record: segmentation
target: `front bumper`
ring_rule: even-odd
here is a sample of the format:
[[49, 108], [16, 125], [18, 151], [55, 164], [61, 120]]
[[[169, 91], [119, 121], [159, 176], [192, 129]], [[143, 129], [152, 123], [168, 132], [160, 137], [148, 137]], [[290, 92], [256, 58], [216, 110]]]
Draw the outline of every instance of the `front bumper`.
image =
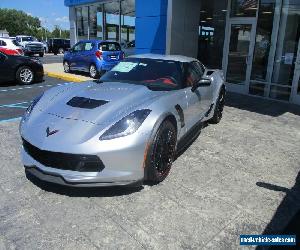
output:
[[54, 183], [66, 186], [81, 187], [127, 186], [134, 186], [141, 185], [144, 177], [143, 163], [145, 146], [142, 142], [142, 144], [125, 145], [124, 147], [111, 152], [101, 152], [97, 154], [104, 164], [105, 168], [99, 172], [82, 172], [51, 167], [43, 165], [34, 158], [22, 146], [21, 153], [22, 161], [26, 171], [28, 173], [43, 181]]
[[115, 60], [117, 61], [106, 62], [102, 62], [101, 66], [99, 66], [100, 71], [109, 71], [121, 61], [119, 61]]

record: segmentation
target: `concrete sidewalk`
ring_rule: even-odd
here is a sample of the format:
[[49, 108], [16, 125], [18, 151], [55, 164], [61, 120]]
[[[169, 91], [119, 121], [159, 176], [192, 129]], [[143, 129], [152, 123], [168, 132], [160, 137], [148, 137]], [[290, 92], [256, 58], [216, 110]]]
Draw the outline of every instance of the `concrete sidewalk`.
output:
[[67, 81], [74, 82], [81, 82], [86, 81], [93, 80], [92, 78], [85, 76], [81, 74], [75, 73], [65, 73], [63, 67], [62, 63], [53, 63], [51, 64], [46, 64], [42, 65], [44, 66], [45, 75], [47, 75], [50, 77], [52, 77], [60, 79]]

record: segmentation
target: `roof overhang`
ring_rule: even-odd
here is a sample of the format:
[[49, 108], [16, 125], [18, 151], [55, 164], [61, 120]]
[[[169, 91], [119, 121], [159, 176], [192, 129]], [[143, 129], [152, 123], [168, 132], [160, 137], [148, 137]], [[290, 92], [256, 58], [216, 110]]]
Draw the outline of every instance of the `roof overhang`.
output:
[[99, 2], [97, 3], [105, 2], [105, 0], [64, 0], [65, 7], [66, 6], [70, 7], [74, 6], [93, 3]]

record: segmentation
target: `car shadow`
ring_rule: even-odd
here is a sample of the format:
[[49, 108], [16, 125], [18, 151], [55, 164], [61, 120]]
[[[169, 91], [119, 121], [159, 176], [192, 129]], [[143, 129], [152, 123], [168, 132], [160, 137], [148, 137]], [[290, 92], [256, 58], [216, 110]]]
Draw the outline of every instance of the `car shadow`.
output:
[[[263, 246], [259, 246], [255, 249], [259, 250], [268, 249], [274, 250], [277, 249], [300, 249], [300, 172], [299, 172], [295, 182], [294, 186], [290, 189], [272, 184], [261, 182], [257, 182], [256, 185], [260, 187], [279, 192], [285, 192], [286, 195], [278, 207], [273, 217], [264, 230], [263, 234], [265, 235], [269, 234], [292, 235], [296, 235], [297, 246], [268, 246], [270, 247]], [[274, 228], [283, 228], [280, 230], [274, 230]]]
[[273, 100], [260, 98], [258, 97], [229, 92], [227, 92], [226, 99], [226, 106], [240, 109], [261, 114], [276, 117], [288, 112], [293, 114], [296, 115], [300, 116], [300, 110], [299, 106], [294, 104], [281, 102]]
[[72, 187], [64, 186], [57, 184], [45, 182], [40, 180], [31, 174], [26, 172], [26, 176], [29, 181], [41, 189], [47, 192], [55, 193], [61, 195], [72, 197], [109, 197], [123, 196], [139, 192], [143, 190], [143, 186], [133, 187], [135, 186], [131, 186], [99, 187]]

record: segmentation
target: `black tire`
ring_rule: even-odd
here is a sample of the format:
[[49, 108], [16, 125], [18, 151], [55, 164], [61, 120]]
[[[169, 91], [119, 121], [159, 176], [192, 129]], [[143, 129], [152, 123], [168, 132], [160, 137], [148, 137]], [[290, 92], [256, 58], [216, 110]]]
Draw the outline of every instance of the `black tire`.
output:
[[41, 57], [44, 57], [44, 53], [39, 53], [40, 58]]
[[34, 72], [30, 67], [26, 66], [23, 66], [19, 68], [16, 73], [16, 79], [19, 84], [26, 85], [32, 84], [34, 80]]
[[170, 171], [175, 156], [176, 150], [177, 136], [177, 132], [175, 127], [169, 120], [165, 120], [160, 126], [156, 133], [156, 134], [151, 144], [148, 148], [147, 155], [145, 163], [144, 182], [151, 184], [157, 184], [165, 179], [168, 175]]
[[218, 124], [221, 120], [223, 115], [223, 111], [225, 103], [225, 100], [226, 92], [224, 87], [222, 87], [222, 88], [219, 95], [214, 111], [214, 115], [213, 116], [208, 122], [212, 124]]
[[97, 67], [93, 64], [91, 64], [89, 68], [89, 73], [91, 78], [96, 79], [98, 79], [100, 76], [100, 74], [98, 70], [97, 71]]
[[65, 74], [66, 73], [70, 73], [71, 72], [70, 67], [70, 63], [69, 65], [68, 61], [64, 61], [63, 64]]
[[59, 54], [64, 54], [64, 49], [63, 48], [59, 48], [58, 51]]

